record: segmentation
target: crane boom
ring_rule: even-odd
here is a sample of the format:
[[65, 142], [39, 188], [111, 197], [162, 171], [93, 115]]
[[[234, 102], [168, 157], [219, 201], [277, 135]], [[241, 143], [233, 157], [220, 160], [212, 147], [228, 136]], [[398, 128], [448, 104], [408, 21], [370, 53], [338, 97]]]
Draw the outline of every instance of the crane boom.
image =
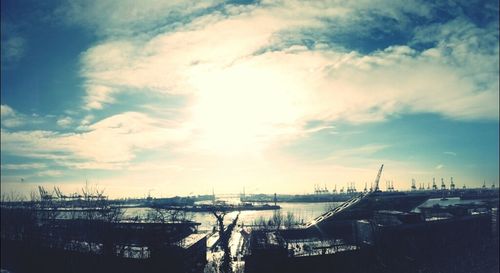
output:
[[384, 165], [382, 164], [380, 168], [377, 176], [374, 182], [374, 191], [380, 191], [379, 188], [379, 181], [381, 177], [381, 175]]

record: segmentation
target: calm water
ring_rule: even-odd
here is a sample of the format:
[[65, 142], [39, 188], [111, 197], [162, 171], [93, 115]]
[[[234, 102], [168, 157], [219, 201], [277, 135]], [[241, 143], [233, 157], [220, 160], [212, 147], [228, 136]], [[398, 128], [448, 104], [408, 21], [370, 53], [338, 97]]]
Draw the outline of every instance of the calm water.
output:
[[[324, 212], [340, 204], [340, 202], [323, 202], [319, 203], [278, 203], [281, 207], [280, 211], [284, 218], [287, 214], [289, 212], [294, 214], [295, 219], [299, 222], [307, 222], [322, 214]], [[267, 221], [270, 217], [271, 218], [274, 212], [273, 210], [264, 210], [260, 211], [242, 211], [239, 217], [239, 224], [251, 225], [255, 222], [262, 218]], [[192, 212], [187, 215], [194, 221], [201, 223], [200, 230], [211, 230], [215, 223], [215, 218], [211, 213], [205, 212]], [[146, 214], [148, 209], [149, 208], [128, 208], [125, 212], [125, 217], [132, 217]], [[230, 212], [225, 218], [225, 222], [229, 223], [236, 216], [238, 212]]]
[[[288, 212], [293, 213], [296, 221], [300, 223], [309, 221], [320, 215], [326, 211], [341, 204], [341, 202], [302, 203], [278, 203], [281, 207], [280, 211], [284, 218]], [[251, 225], [258, 221], [262, 218], [266, 221], [271, 218], [274, 212], [273, 210], [263, 210], [261, 211], [242, 211], [239, 218], [239, 224]], [[199, 230], [206, 231], [211, 230], [215, 223], [215, 218], [210, 212], [188, 212], [189, 219], [201, 223]], [[441, 206], [470, 203], [477, 203], [477, 200], [460, 200], [460, 198], [450, 198], [443, 200], [436, 198], [434, 199], [430, 199], [419, 206], [429, 207], [438, 204]], [[143, 215], [147, 213], [148, 208], [128, 208], [125, 213], [125, 217], [133, 217], [139, 215]], [[225, 218], [226, 225], [230, 223], [232, 219], [236, 216], [238, 212], [230, 212]], [[237, 200], [227, 199], [227, 203], [236, 203]], [[420, 211], [417, 207], [415, 211]]]

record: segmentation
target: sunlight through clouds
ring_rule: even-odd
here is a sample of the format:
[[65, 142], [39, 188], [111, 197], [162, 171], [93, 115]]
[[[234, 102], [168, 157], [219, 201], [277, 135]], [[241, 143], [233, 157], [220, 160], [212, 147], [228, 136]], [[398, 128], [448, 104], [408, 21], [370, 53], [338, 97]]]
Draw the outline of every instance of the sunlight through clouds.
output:
[[[310, 188], [308, 177], [326, 180], [364, 178], [383, 161], [395, 164], [394, 175], [407, 184], [410, 173], [460, 172], [469, 179], [482, 172], [498, 180], [498, 154], [491, 153], [490, 145], [495, 148], [499, 116], [498, 5], [465, 2], [453, 4], [418, 1], [259, 1], [246, 4], [216, 1], [77, 1], [52, 5], [50, 24], [65, 31], [77, 29], [92, 38], [69, 54], [56, 54], [53, 62], [20, 64], [19, 76], [33, 70], [38, 73], [25, 80], [36, 84], [20, 84], [14, 74], [7, 75], [14, 83], [2, 80], [2, 148], [2, 168], [11, 172], [1, 180], [17, 181], [20, 175], [29, 173], [23, 166], [39, 166], [30, 173], [33, 179], [51, 177], [74, 181], [84, 173], [97, 176], [116, 185], [120, 179], [133, 183], [143, 177], [160, 185], [162, 180], [177, 181], [165, 183], [179, 191], [185, 183], [209, 187], [211, 182], [235, 188], [252, 181], [274, 181], [282, 186], [291, 183], [296, 191]], [[53, 78], [40, 76], [39, 66], [49, 71], [59, 62], [73, 64], [51, 74]], [[459, 166], [466, 164], [480, 166], [481, 152], [489, 155], [486, 169], [465, 170]], [[25, 47], [37, 35], [20, 30]], [[26, 97], [36, 102], [28, 105]]]

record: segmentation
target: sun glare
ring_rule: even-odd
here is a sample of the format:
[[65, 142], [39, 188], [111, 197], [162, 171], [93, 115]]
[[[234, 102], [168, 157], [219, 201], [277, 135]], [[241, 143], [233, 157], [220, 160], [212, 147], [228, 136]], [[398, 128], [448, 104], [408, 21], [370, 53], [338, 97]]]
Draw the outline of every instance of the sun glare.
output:
[[194, 74], [192, 78], [192, 84], [199, 90], [197, 100], [193, 110], [193, 124], [199, 131], [199, 141], [200, 147], [218, 154], [232, 155], [244, 153], [254, 153], [259, 151], [272, 139], [281, 134], [290, 133], [298, 119], [300, 110], [297, 105], [299, 91], [290, 78], [271, 69], [245, 63], [228, 69], [219, 69], [210, 73]]

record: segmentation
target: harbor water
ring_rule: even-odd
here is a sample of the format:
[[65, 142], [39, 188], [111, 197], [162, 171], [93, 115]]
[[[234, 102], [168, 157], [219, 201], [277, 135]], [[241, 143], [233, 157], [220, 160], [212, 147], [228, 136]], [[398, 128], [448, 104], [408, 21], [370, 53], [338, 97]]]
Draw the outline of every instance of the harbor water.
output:
[[[305, 223], [311, 220], [325, 212], [341, 204], [341, 202], [300, 203], [289, 203], [283, 202], [277, 204], [282, 208], [279, 210], [284, 220], [288, 213], [292, 213], [295, 222], [300, 223]], [[238, 224], [248, 226], [263, 221], [267, 221], [274, 216], [275, 210], [256, 210], [254, 211], [241, 211], [239, 217]], [[199, 228], [200, 231], [211, 231], [215, 225], [215, 218], [213, 214], [209, 212], [186, 212], [187, 218], [201, 224]], [[124, 214], [124, 218], [133, 218], [131, 217], [146, 215], [149, 209], [150, 208], [126, 208]], [[238, 213], [236, 210], [228, 213], [225, 217], [226, 224], [230, 223]]]

